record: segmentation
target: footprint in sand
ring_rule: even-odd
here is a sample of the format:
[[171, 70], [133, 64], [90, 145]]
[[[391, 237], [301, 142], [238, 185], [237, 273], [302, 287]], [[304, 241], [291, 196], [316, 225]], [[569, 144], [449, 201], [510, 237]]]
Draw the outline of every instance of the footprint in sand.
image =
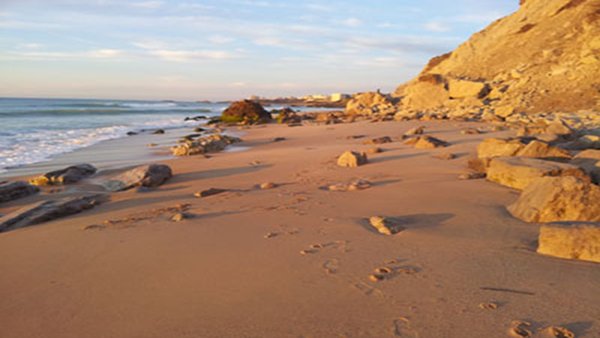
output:
[[383, 292], [382, 291], [367, 284], [361, 281], [362, 282], [351, 283], [351, 286], [363, 293], [365, 295], [369, 296], [373, 294], [379, 296], [383, 296]]
[[546, 329], [546, 331], [552, 336], [550, 337], [561, 338], [575, 338], [575, 334], [571, 331], [563, 327], [557, 326], [551, 326]]
[[329, 274], [336, 274], [339, 268], [339, 260], [334, 258], [333, 258], [325, 261], [322, 266], [326, 273]]
[[516, 320], [511, 323], [511, 327], [509, 331], [510, 334], [514, 337], [524, 337], [522, 338], [532, 337], [532, 333], [530, 329], [531, 327], [531, 323], [527, 322], [521, 321]]
[[280, 234], [275, 232], [274, 232], [270, 232], [266, 234], [263, 237], [266, 239], [268, 239], [276, 237]]
[[498, 303], [494, 302], [488, 302], [486, 303], [481, 303], [479, 304], [479, 308], [486, 310], [496, 310], [498, 307]]
[[411, 325], [409, 319], [405, 317], [399, 317], [398, 319], [394, 320], [393, 325], [392, 331], [395, 336], [400, 337], [406, 337], [417, 338], [418, 334], [415, 330], [411, 328]]
[[306, 255], [315, 254], [319, 252], [319, 250], [317, 249], [304, 249], [306, 250], [301, 250], [300, 253], [302, 255]]
[[375, 282], [383, 281], [384, 280], [390, 277], [394, 271], [391, 268], [387, 267], [380, 267], [375, 269], [373, 274], [369, 275], [369, 280]]

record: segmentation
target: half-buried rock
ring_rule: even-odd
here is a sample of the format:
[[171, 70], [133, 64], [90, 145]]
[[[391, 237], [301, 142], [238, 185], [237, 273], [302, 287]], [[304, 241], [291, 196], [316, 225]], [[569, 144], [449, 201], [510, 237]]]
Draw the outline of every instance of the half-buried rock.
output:
[[580, 169], [573, 165], [555, 162], [532, 158], [520, 157], [498, 157], [491, 160], [487, 173], [487, 179], [505, 186], [520, 190], [528, 186], [534, 179], [547, 176], [576, 176], [582, 178], [588, 176]]
[[98, 204], [107, 200], [107, 196], [103, 194], [92, 195], [76, 197], [68, 197], [56, 200], [42, 201], [18, 210], [0, 218], [0, 232], [12, 230], [19, 228], [37, 224], [74, 214], [92, 208]]
[[541, 226], [538, 241], [538, 247], [537, 252], [541, 254], [568, 259], [574, 259], [590, 261], [600, 263], [600, 225], [583, 224], [549, 224]]
[[386, 235], [393, 235], [406, 229], [397, 222], [399, 221], [388, 218], [379, 216], [374, 216], [369, 218], [369, 222], [371, 226], [375, 228], [379, 233]]
[[156, 187], [161, 185], [172, 177], [172, 171], [169, 166], [160, 164], [152, 164], [148, 165], [140, 166], [114, 177], [110, 180], [103, 183], [103, 186], [110, 191], [121, 191], [141, 186], [146, 187]]
[[17, 181], [15, 182], [9, 182], [0, 184], [0, 203], [14, 200], [28, 196], [39, 192], [39, 188], [22, 181]]
[[53, 171], [32, 179], [30, 181], [31, 184], [39, 186], [50, 185], [55, 185], [70, 184], [75, 183], [83, 179], [96, 173], [97, 169], [93, 166], [89, 164], [80, 164], [72, 166], [59, 170]]
[[346, 151], [338, 158], [337, 162], [338, 166], [345, 167], [357, 167], [366, 164], [368, 161], [367, 156], [364, 152], [360, 153], [353, 151]]
[[554, 222], [580, 221], [585, 222], [600, 222], [600, 187], [586, 180], [571, 176], [563, 177], [546, 177], [535, 179], [525, 188], [516, 202], [507, 207], [508, 211], [515, 217], [527, 222], [539, 222], [543, 223]]
[[219, 134], [212, 134], [195, 140], [191, 138], [178, 145], [171, 148], [172, 154], [176, 156], [188, 156], [219, 152], [224, 150], [229, 145], [236, 143], [241, 142], [240, 138]]
[[432, 149], [440, 147], [445, 147], [449, 145], [448, 143], [444, 141], [431, 136], [420, 136], [411, 138], [404, 142], [404, 144], [413, 146], [418, 149]]

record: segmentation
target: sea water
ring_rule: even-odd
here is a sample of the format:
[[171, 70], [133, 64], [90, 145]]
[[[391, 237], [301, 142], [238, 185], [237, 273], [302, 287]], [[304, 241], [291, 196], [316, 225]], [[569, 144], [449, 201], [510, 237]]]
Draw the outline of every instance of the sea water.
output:
[[0, 98], [0, 173], [12, 167], [16, 167], [48, 160], [55, 156], [107, 140], [125, 137], [127, 133], [143, 130], [180, 128], [186, 126], [197, 126], [200, 122], [191, 120], [185, 121], [186, 117], [202, 115], [207, 117], [218, 116], [227, 105], [226, 103], [159, 101], [73, 99], [44, 99]]

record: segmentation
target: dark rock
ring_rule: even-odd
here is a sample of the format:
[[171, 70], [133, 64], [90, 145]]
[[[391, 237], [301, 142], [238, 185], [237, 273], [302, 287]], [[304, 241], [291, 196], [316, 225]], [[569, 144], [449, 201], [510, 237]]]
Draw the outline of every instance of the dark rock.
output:
[[221, 116], [221, 121], [227, 123], [245, 123], [250, 124], [267, 122], [271, 120], [271, 114], [264, 109], [259, 103], [248, 100], [233, 102], [228, 108], [224, 110]]
[[172, 171], [169, 166], [160, 164], [152, 164], [138, 167], [114, 177], [110, 180], [103, 183], [103, 186], [110, 191], [121, 191], [140, 186], [147, 187], [156, 187], [163, 184], [167, 180], [172, 177]]
[[0, 232], [2, 232], [37, 224], [78, 213], [85, 210], [92, 208], [98, 204], [107, 200], [107, 196], [103, 194], [90, 195], [77, 197], [69, 197], [56, 200], [52, 200], [42, 201], [20, 209], [5, 216], [0, 219]]
[[196, 127], [198, 128], [194, 128], [194, 132], [198, 133], [203, 132], [207, 129], [200, 127]]
[[71, 166], [63, 169], [50, 172], [38, 177], [31, 179], [30, 183], [37, 186], [70, 184], [75, 183], [83, 179], [96, 173], [97, 169], [93, 166], [89, 164], [79, 164], [77, 165]]
[[382, 136], [384, 137], [373, 138], [362, 143], [364, 144], [368, 144], [375, 145], [389, 143], [393, 142], [393, 140], [388, 136]]
[[131, 136], [138, 135], [138, 134], [137, 132], [129, 131], [131, 132], [127, 132], [127, 136]]
[[207, 117], [203, 115], [200, 115], [192, 117], [187, 117], [183, 120], [186, 121], [196, 121], [203, 120], [207, 119]]
[[285, 108], [278, 110], [272, 110], [271, 113], [273, 114], [277, 114], [277, 115], [276, 119], [278, 123], [284, 124], [295, 123], [301, 123], [303, 118], [299, 115], [292, 109], [288, 107], [289, 108]]
[[39, 188], [22, 181], [15, 181], [17, 182], [12, 182], [0, 184], [0, 203], [14, 200], [28, 196], [39, 192]]
[[273, 142], [279, 142], [284, 141], [287, 139], [284, 137], [277, 137], [273, 139]]
[[165, 131], [162, 129], [158, 129], [154, 131], [153, 130], [152, 134], [165, 134]]

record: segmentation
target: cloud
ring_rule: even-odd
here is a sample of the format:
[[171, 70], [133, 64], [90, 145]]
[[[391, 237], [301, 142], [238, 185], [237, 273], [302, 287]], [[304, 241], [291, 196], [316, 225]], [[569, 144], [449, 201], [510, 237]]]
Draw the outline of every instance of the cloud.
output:
[[95, 49], [96, 50], [66, 52], [46, 51], [9, 51], [0, 55], [0, 57], [10, 59], [18, 60], [25, 59], [23, 60], [44, 61], [54, 61], [78, 59], [113, 59], [124, 55], [123, 51], [115, 49]]
[[451, 28], [446, 24], [442, 22], [438, 21], [431, 21], [424, 24], [424, 28], [429, 31], [436, 32], [446, 32], [451, 30]]
[[209, 37], [208, 36], [207, 40], [212, 43], [215, 44], [227, 44], [232, 42], [236, 40], [232, 37], [220, 35], [213, 35]]
[[159, 1], [155, 0], [153, 1], [143, 1], [131, 3], [130, 6], [133, 7], [145, 9], [157, 9], [161, 7], [165, 4], [163, 1]]
[[350, 27], [356, 27], [361, 26], [363, 22], [359, 19], [354, 17], [351, 17], [341, 21], [340, 23], [345, 26]]
[[117, 57], [123, 54], [124, 53], [120, 50], [114, 49], [97, 49], [99, 50], [94, 50], [87, 52], [87, 55], [93, 58], [112, 58]]
[[167, 61], [178, 62], [185, 62], [197, 60], [220, 60], [231, 59], [235, 56], [228, 52], [224, 51], [198, 50], [152, 50], [147, 53], [160, 58]]

